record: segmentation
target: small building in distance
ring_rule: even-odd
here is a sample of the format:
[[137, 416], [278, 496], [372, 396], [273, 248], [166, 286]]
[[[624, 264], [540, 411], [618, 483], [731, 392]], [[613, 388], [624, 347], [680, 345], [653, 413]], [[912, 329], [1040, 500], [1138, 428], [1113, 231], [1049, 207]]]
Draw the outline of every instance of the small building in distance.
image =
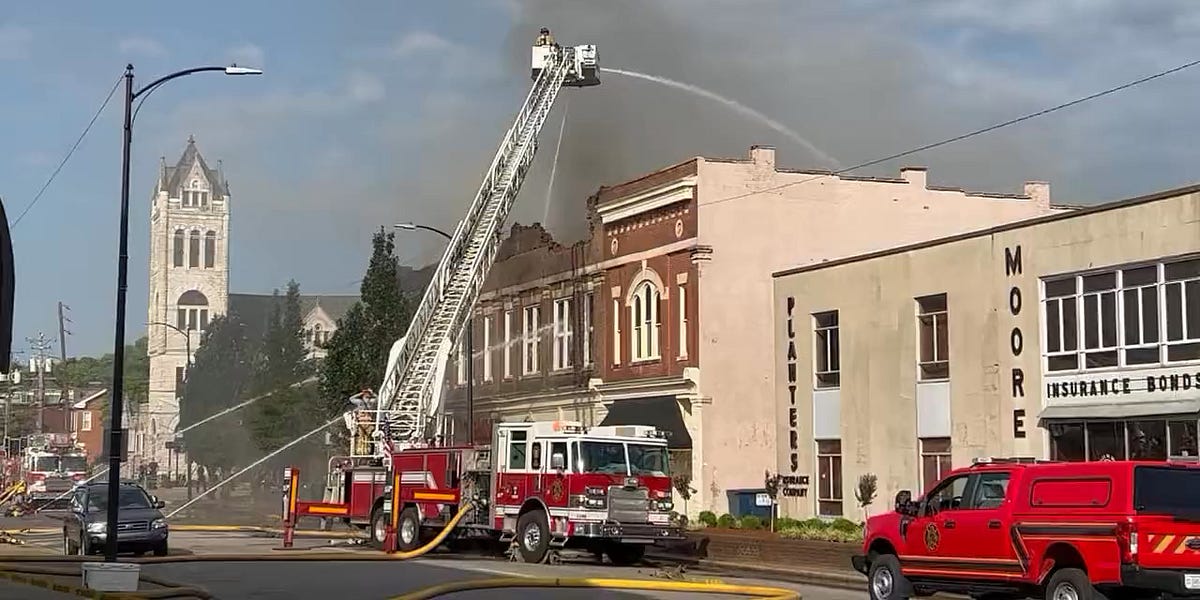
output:
[[[693, 158], [618, 185], [602, 187], [587, 203], [588, 238], [570, 246], [559, 245], [541, 228], [514, 227], [490, 275], [474, 314], [475, 433], [483, 433], [495, 420], [572, 419], [591, 425], [647, 424], [668, 431], [674, 472], [689, 477], [696, 492], [688, 505], [689, 512], [735, 510], [740, 500], [763, 489], [763, 471], [774, 468], [780, 441], [787, 447], [790, 437], [778, 438], [773, 369], [772, 272], [799, 264], [812, 264], [1066, 210], [1050, 206], [1049, 185], [1032, 181], [1018, 194], [975, 193], [929, 185], [924, 168], [904, 168], [898, 178], [855, 177], [777, 167], [774, 148], [755, 145], [743, 159]], [[452, 363], [448, 369], [448, 408], [453, 412], [460, 438], [468, 426], [463, 399], [467, 368]]]
[[899, 489], [921, 494], [950, 469], [987, 456], [1024, 456], [1062, 460], [1165, 459], [1196, 460], [1200, 408], [1200, 185], [1021, 221], [778, 272], [774, 278], [774, 410], [780, 444], [776, 456], [777, 469], [796, 484], [780, 506], [791, 517], [858, 515], [854, 494], [860, 475], [878, 476], [878, 506], [887, 504]]

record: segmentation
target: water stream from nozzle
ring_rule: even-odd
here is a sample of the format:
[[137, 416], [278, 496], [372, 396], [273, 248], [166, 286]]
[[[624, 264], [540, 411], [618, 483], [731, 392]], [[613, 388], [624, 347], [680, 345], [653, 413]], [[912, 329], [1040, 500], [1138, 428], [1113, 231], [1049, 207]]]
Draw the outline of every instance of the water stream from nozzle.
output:
[[550, 173], [545, 202], [543, 218], [541, 223], [544, 228], [549, 228], [548, 220], [552, 204], [552, 195], [562, 143], [565, 131], [565, 127], [567, 119], [569, 106], [569, 95], [564, 100], [563, 114]]
[[690, 84], [658, 76], [632, 71], [620, 69], [601, 67], [600, 71], [653, 82], [670, 87], [682, 90], [720, 103], [740, 114], [749, 117], [778, 132], [807, 150], [817, 158], [835, 169], [840, 169], [842, 165], [839, 161], [820, 149], [811, 142], [792, 129], [741, 103], [700, 87]]

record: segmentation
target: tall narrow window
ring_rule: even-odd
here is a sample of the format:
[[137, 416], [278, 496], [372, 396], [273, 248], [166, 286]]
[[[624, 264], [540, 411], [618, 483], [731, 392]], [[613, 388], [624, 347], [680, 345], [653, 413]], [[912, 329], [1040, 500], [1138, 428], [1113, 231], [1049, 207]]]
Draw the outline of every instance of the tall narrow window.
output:
[[930, 490], [934, 484], [941, 480], [943, 476], [951, 470], [951, 438], [921, 438], [920, 443], [920, 452], [923, 490]]
[[208, 204], [208, 193], [202, 191], [198, 192], [199, 198], [199, 206], [202, 208], [207, 208]]
[[688, 356], [687, 332], [688, 328], [686, 290], [684, 285], [677, 286], [678, 306], [678, 357], [682, 359]]
[[523, 332], [523, 374], [528, 375], [537, 373], [539, 369], [539, 351], [540, 333], [539, 328], [540, 306], [534, 306], [524, 307]]
[[582, 317], [583, 327], [583, 342], [582, 346], [583, 362], [584, 366], [592, 364], [592, 347], [593, 333], [594, 329], [592, 320], [594, 312], [594, 294], [590, 292], [586, 294]]
[[513, 376], [511, 356], [512, 358], [512, 322], [513, 310], [506, 310], [504, 314], [503, 325], [503, 373], [505, 378], [510, 378]]
[[817, 440], [818, 494], [818, 515], [823, 516], [831, 516], [835, 517], [843, 515], [842, 471], [841, 442], [836, 440]]
[[175, 231], [173, 238], [173, 246], [172, 250], [173, 254], [173, 265], [176, 267], [184, 267], [185, 243], [185, 233], [181, 228]]
[[207, 329], [209, 318], [208, 309], [199, 309], [199, 330], [203, 332]]
[[1122, 298], [1124, 321], [1124, 360], [1127, 365], [1156, 363], [1160, 362], [1159, 335], [1159, 320], [1158, 265], [1127, 269], [1122, 272]]
[[633, 331], [631, 342], [631, 360], [635, 361], [656, 359], [660, 357], [659, 346], [659, 334], [660, 319], [659, 315], [660, 293], [654, 284], [649, 281], [645, 281], [637, 287], [632, 299], [631, 308], [631, 320]]
[[837, 310], [813, 314], [815, 339], [814, 359], [815, 388], [835, 388], [840, 386], [840, 356], [839, 319]]
[[176, 324], [178, 328], [185, 330], [187, 329], [187, 309], [181, 308], [177, 310], [177, 322]]
[[188, 268], [195, 268], [200, 266], [200, 255], [201, 249], [200, 232], [193, 230], [189, 236], [189, 255]]
[[554, 335], [553, 358], [553, 370], [561, 370], [571, 367], [572, 324], [571, 319], [571, 299], [565, 298], [554, 301]]
[[1166, 321], [1167, 361], [1171, 362], [1200, 359], [1200, 259], [1164, 264]]
[[1044, 286], [1046, 300], [1044, 305], [1046, 337], [1047, 371], [1060, 371], [1075, 370], [1079, 368], [1078, 353], [1078, 326], [1077, 281], [1075, 277], [1046, 282]]
[[1118, 366], [1117, 303], [1117, 280], [1116, 272], [1107, 272], [1082, 277], [1083, 296], [1082, 305], [1084, 332], [1084, 361], [1087, 368]]
[[216, 243], [216, 233], [213, 231], [209, 231], [205, 234], [204, 247], [204, 268], [213, 268], [215, 263]]
[[947, 298], [945, 294], [937, 294], [916, 299], [918, 311], [919, 343], [918, 375], [920, 380], [941, 380], [949, 377], [948, 335], [948, 321]]
[[490, 381], [493, 379], [492, 370], [492, 353], [491, 342], [492, 316], [485, 316], [483, 319], [483, 329], [482, 333], [483, 341], [483, 381]]
[[620, 301], [614, 297], [612, 304], [612, 309], [610, 315], [612, 320], [613, 342], [611, 349], [612, 359], [613, 365], [619, 365], [621, 362], [620, 356], [621, 340], [621, 331], [620, 322], [621, 316]]

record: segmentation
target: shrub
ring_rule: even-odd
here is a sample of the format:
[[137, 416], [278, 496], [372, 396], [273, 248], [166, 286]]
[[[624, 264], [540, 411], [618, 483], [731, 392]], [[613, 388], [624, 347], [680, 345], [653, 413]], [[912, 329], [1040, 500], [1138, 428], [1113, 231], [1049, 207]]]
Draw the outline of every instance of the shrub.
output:
[[836, 518], [827, 526], [830, 528], [838, 531], [854, 533], [857, 532], [861, 532], [862, 526], [859, 524], [844, 518]]
[[701, 511], [698, 516], [698, 521], [707, 527], [716, 527], [718, 522], [717, 516], [711, 511]]
[[732, 515], [727, 513], [721, 515], [717, 520], [716, 527], [723, 528], [734, 528], [736, 524], [736, 521]]
[[746, 515], [740, 518], [740, 527], [743, 529], [748, 529], [755, 530], [763, 528], [763, 520], [759, 517], [755, 515]]
[[846, 531], [831, 527], [815, 527], [808, 525], [802, 525], [794, 528], [780, 529], [779, 534], [783, 538], [848, 543], [858, 543], [862, 541], [862, 530], [852, 531]]

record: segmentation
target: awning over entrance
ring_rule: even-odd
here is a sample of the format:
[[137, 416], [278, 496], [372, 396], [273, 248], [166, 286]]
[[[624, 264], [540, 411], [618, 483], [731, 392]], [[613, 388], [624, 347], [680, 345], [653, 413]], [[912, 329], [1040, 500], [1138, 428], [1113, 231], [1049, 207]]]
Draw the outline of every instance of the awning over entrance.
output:
[[1056, 420], [1109, 419], [1119, 419], [1139, 417], [1182, 415], [1194, 415], [1200, 412], [1200, 398], [1194, 399], [1169, 400], [1129, 403], [1106, 403], [1059, 405], [1046, 407], [1039, 416], [1039, 421]]
[[692, 449], [692, 440], [687, 430], [677, 401], [673, 396], [649, 397], [617, 400], [608, 405], [608, 413], [601, 422], [600, 426], [617, 426], [640, 425], [653, 426], [668, 434], [668, 448], [673, 449]]

